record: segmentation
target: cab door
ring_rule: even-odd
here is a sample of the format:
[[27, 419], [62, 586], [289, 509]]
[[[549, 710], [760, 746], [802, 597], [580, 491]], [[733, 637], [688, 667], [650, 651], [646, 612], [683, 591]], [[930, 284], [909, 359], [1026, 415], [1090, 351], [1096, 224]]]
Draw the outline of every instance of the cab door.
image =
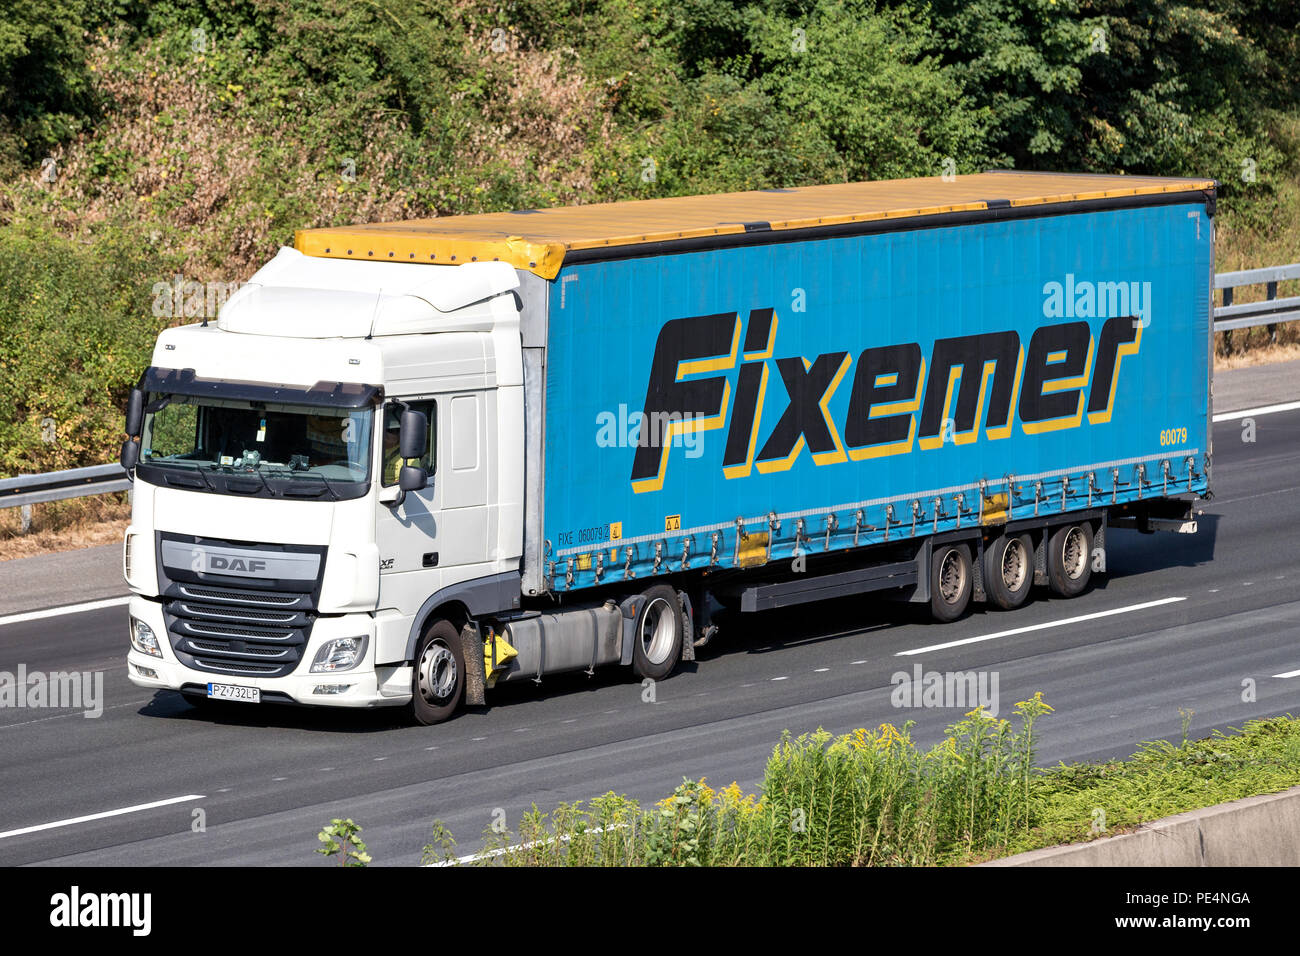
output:
[[488, 493], [486, 449], [485, 394], [479, 391], [447, 394], [425, 399], [404, 400], [406, 405], [425, 414], [429, 424], [428, 451], [420, 463], [426, 471], [426, 488], [407, 494], [400, 506], [383, 500], [394, 496], [401, 461], [397, 457], [397, 440], [401, 406], [392, 401], [385, 405], [380, 438], [380, 501], [376, 518], [376, 539], [380, 556], [380, 605], [414, 613], [427, 597], [446, 584], [478, 576], [473, 566], [488, 560]]

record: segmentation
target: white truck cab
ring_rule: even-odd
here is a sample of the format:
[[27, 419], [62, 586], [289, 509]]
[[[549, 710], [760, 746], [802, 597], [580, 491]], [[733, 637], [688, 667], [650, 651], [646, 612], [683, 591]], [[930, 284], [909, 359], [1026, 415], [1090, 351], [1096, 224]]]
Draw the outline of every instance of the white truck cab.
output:
[[169, 329], [161, 335], [129, 410], [123, 462], [135, 476], [132, 520], [124, 539], [124, 572], [131, 591], [129, 677], [138, 687], [175, 689], [198, 701], [219, 697], [353, 707], [408, 706], [423, 688], [417, 719], [439, 718], [440, 691], [455, 692], [464, 663], [455, 639], [419, 648], [418, 623], [436, 595], [451, 601], [461, 588], [496, 591], [494, 604], [518, 607], [524, 485], [524, 401], [516, 269], [501, 261], [442, 266], [313, 258], [286, 247], [225, 304], [216, 322]]

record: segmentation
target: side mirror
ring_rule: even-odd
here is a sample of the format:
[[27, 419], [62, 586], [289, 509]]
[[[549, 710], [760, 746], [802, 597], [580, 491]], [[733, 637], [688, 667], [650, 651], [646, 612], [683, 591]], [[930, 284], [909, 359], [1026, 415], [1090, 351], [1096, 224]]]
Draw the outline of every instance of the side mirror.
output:
[[402, 492], [420, 491], [427, 486], [427, 476], [425, 471], [422, 467], [403, 464], [399, 472], [398, 485]]
[[129, 395], [126, 412], [126, 421], [125, 430], [127, 435], [132, 438], [140, 437], [142, 430], [146, 395], [140, 388], [133, 388]]
[[132, 439], [129, 439], [122, 444], [120, 455], [120, 462], [123, 469], [129, 473], [135, 468], [139, 460], [140, 450], [140, 446], [138, 442]]
[[408, 408], [402, 412], [400, 424], [400, 457], [406, 460], [423, 458], [428, 450], [428, 420], [424, 413]]

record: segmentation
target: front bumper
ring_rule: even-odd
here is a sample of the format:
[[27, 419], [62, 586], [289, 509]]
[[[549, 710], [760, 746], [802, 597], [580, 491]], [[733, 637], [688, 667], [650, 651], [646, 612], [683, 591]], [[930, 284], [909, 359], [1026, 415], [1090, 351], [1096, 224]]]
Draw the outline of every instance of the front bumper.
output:
[[[294, 672], [286, 676], [273, 678], [226, 675], [191, 668], [181, 663], [171, 648], [161, 604], [136, 596], [129, 603], [130, 616], [145, 622], [159, 638], [163, 658], [146, 655], [128, 644], [128, 679], [138, 687], [206, 694], [206, 685], [211, 682], [258, 687], [265, 702], [290, 702], [306, 705], [351, 708], [369, 708], [406, 705], [411, 699], [411, 669], [409, 665], [375, 666], [373, 662], [376, 644], [374, 620], [367, 613], [320, 618], [316, 621], [302, 661]], [[332, 639], [362, 635], [369, 636], [365, 658], [352, 670], [329, 673], [309, 673], [310, 665], [321, 646]], [[316, 692], [320, 686], [349, 685], [344, 692], [325, 694]]]

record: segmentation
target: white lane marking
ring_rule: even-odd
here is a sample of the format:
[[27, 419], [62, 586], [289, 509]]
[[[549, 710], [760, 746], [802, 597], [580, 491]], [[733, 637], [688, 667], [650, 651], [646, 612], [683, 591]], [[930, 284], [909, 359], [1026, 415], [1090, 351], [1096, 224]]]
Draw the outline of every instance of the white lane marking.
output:
[[786, 676], [780, 676], [769, 679], [772, 681], [782, 681], [788, 679]]
[[1218, 506], [1270, 496], [1277, 494], [1285, 494], [1300, 490], [1300, 486], [1294, 486], [1290, 487], [1231, 499], [1220, 499], [1216, 497], [1213, 501], [1214, 506]]
[[12, 624], [96, 610], [110, 607], [123, 606], [129, 604], [130, 596], [113, 598], [22, 613], [0, 617], [0, 625]]
[[[75, 710], [68, 713], [55, 715], [48, 717], [16, 722], [9, 724], [0, 725], [0, 730], [7, 730], [43, 722], [73, 718], [84, 718], [83, 711]], [[105, 707], [105, 711], [128, 707], [138, 707], [149, 703], [149, 698]]]
[[8, 831], [0, 832], [1, 839], [68, 826], [143, 811], [194, 800], [203, 799], [205, 795], [191, 794], [139, 805], [92, 814]]
[[823, 667], [824, 668], [818, 668], [814, 670], [814, 673], [822, 673], [827, 672], [831, 669]]
[[1300, 677], [1300, 670], [1297, 670], [1273, 675], [1274, 678], [1284, 679]]
[[[436, 868], [471, 864], [501, 856], [507, 854], [553, 844], [557, 839], [548, 837], [540, 840], [480, 852], [452, 859], [437, 861], [424, 865], [430, 868]], [[601, 834], [608, 831], [626, 829], [629, 824], [616, 824], [608, 828], [596, 827], [582, 832], [590, 834]], [[572, 837], [566, 834], [558, 838], [558, 842], [568, 842]]]
[[1217, 423], [1223, 421], [1270, 414], [1300, 409], [1300, 401], [1296, 401], [1253, 408], [1239, 411], [1218, 413], [1213, 416], [1213, 422]]
[[894, 656], [910, 656], [1032, 632], [1132, 612], [1183, 601], [1186, 597], [1172, 597], [1143, 603], [1014, 629], [898, 652]]

